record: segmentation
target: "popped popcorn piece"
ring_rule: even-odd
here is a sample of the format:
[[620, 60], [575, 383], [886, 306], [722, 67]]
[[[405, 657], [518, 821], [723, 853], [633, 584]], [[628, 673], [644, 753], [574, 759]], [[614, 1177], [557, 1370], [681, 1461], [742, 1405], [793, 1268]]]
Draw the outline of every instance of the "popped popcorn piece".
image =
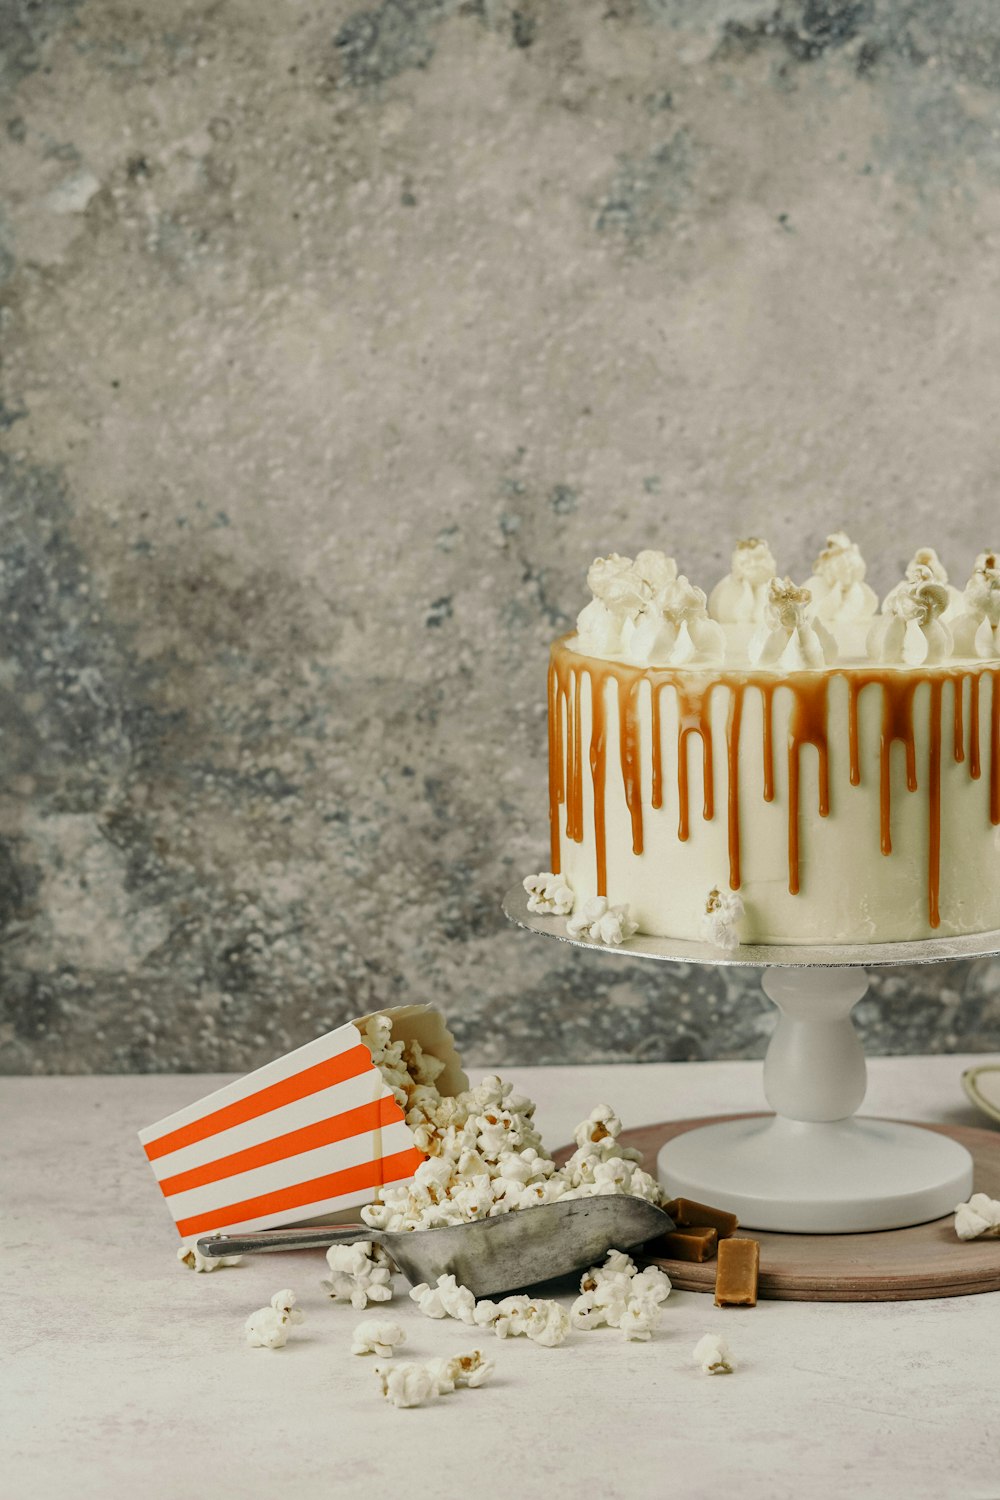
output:
[[638, 932], [638, 924], [631, 918], [627, 905], [610, 906], [606, 897], [592, 897], [576, 903], [572, 914], [567, 918], [567, 931], [570, 937], [587, 937], [590, 941], [617, 946]]
[[368, 1320], [356, 1326], [352, 1338], [351, 1353], [359, 1356], [374, 1353], [384, 1358], [390, 1357], [395, 1353], [395, 1348], [405, 1342], [405, 1332], [399, 1324], [387, 1321]]
[[439, 1394], [448, 1394], [460, 1387], [477, 1388], [483, 1385], [493, 1374], [495, 1367], [494, 1361], [485, 1357], [480, 1350], [476, 1349], [466, 1354], [455, 1356], [449, 1359], [443, 1358], [429, 1361], [427, 1367], [434, 1376]]
[[272, 1296], [269, 1306], [257, 1310], [248, 1317], [245, 1324], [245, 1334], [247, 1342], [251, 1347], [263, 1347], [276, 1350], [287, 1343], [290, 1326], [304, 1322], [304, 1313], [296, 1305], [296, 1294], [290, 1289], [282, 1289]]
[[[216, 1257], [203, 1255], [198, 1249], [196, 1245], [182, 1245], [177, 1252], [177, 1257], [179, 1261], [190, 1269], [202, 1273], [209, 1273], [223, 1267], [233, 1266], [241, 1263], [243, 1256], [237, 1255]], [[221, 1231], [217, 1231], [212, 1237], [216, 1239], [221, 1237]]]
[[524, 877], [523, 887], [528, 896], [528, 911], [542, 914], [567, 915], [572, 912], [575, 899], [573, 891], [563, 877], [547, 871]]
[[729, 951], [735, 950], [740, 944], [739, 925], [745, 914], [744, 904], [738, 892], [728, 891], [724, 893], [716, 886], [709, 892], [701, 922], [701, 935], [706, 942]]
[[347, 1244], [337, 1244], [329, 1246], [326, 1256], [332, 1275], [320, 1283], [334, 1301], [349, 1301], [356, 1310], [363, 1310], [371, 1303], [391, 1301], [393, 1296], [393, 1273], [391, 1261], [379, 1244], [360, 1241]]
[[548, 1299], [533, 1299], [523, 1293], [503, 1299], [499, 1304], [485, 1299], [476, 1304], [474, 1318], [476, 1326], [492, 1328], [498, 1338], [525, 1336], [544, 1347], [556, 1347], [564, 1342], [570, 1330], [570, 1315], [555, 1301]]
[[660, 1320], [662, 1304], [671, 1292], [671, 1281], [658, 1267], [650, 1266], [639, 1272], [631, 1258], [622, 1251], [610, 1250], [603, 1266], [589, 1268], [581, 1278], [581, 1292], [570, 1311], [572, 1325], [584, 1329], [592, 1329], [604, 1325], [619, 1328], [627, 1340], [648, 1341]]
[[416, 1362], [396, 1362], [388, 1367], [377, 1366], [375, 1372], [380, 1383], [383, 1396], [399, 1408], [411, 1408], [430, 1403], [438, 1398], [440, 1391], [435, 1373], [427, 1365]]
[[955, 1230], [958, 1237], [963, 1240], [982, 1238], [1000, 1237], [1000, 1200], [991, 1199], [984, 1193], [972, 1194], [968, 1202], [957, 1205], [955, 1212]]
[[411, 1288], [409, 1296], [426, 1316], [436, 1319], [451, 1318], [470, 1325], [474, 1322], [475, 1299], [471, 1291], [457, 1284], [455, 1275], [443, 1275], [438, 1278], [436, 1287], [432, 1288], [425, 1283]]
[[732, 1373], [735, 1367], [728, 1345], [725, 1340], [709, 1332], [699, 1340], [693, 1351], [693, 1357], [704, 1373], [712, 1375], [728, 1373]]

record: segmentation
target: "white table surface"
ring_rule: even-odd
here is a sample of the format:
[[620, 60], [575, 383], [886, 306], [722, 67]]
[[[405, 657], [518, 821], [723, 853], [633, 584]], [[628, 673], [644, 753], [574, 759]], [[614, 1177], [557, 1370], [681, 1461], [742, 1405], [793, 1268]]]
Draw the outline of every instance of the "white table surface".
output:
[[[614, 1330], [575, 1332], [559, 1350], [487, 1337], [498, 1370], [494, 1383], [417, 1410], [395, 1410], [377, 1394], [372, 1360], [349, 1356], [350, 1331], [363, 1315], [331, 1303], [317, 1285], [325, 1267], [322, 1251], [260, 1257], [210, 1275], [192, 1274], [175, 1260], [176, 1235], [134, 1132], [219, 1085], [219, 1077], [2, 1078], [2, 1236], [5, 1304], [0, 1337], [0, 1492], [14, 1500], [136, 1500], [220, 1497], [488, 1496], [706, 1500], [732, 1491], [746, 1500], [822, 1497], [995, 1500], [1000, 1496], [1000, 1294], [893, 1304], [760, 1303], [756, 1309], [716, 1310], [707, 1296], [675, 1291], [653, 1343], [629, 1344]], [[760, 1064], [724, 1063], [511, 1069], [508, 1076], [539, 1102], [539, 1120], [550, 1149], [568, 1139], [572, 1125], [598, 1101], [614, 1103], [630, 1126], [669, 1118], [762, 1107]], [[865, 1113], [990, 1126], [966, 1103], [958, 1078], [969, 1057], [873, 1059]], [[282, 1351], [251, 1350], [243, 1341], [242, 1320], [285, 1284], [295, 1288], [308, 1317]], [[411, 1358], [460, 1352], [475, 1342], [463, 1325], [425, 1320], [403, 1292], [389, 1310], [406, 1327]], [[707, 1330], [723, 1330], [740, 1365], [732, 1377], [705, 1377], [690, 1360], [695, 1341]]]

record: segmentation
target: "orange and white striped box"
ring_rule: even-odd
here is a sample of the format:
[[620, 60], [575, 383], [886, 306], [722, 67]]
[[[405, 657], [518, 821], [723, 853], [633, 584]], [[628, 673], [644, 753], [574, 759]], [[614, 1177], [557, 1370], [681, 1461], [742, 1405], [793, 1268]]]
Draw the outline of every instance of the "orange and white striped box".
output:
[[[369, 1017], [362, 1017], [318, 1038], [142, 1131], [138, 1135], [183, 1240], [220, 1230], [245, 1231], [329, 1220], [332, 1216], [371, 1201], [379, 1185], [408, 1181], [424, 1158], [390, 1090], [375, 1065], [359, 1031]], [[446, 1062], [436, 1085], [443, 1094], [454, 1095], [469, 1085], [441, 1013], [423, 1004], [379, 1011], [392, 1018], [394, 1039], [416, 1039], [423, 1049]]]

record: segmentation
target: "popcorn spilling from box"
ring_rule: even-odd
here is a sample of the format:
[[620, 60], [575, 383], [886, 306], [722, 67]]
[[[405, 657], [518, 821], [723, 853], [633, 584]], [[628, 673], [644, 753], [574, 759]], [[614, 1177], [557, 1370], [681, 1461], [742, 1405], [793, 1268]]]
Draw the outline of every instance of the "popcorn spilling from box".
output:
[[[361, 1217], [372, 1229], [417, 1230], [471, 1222], [557, 1201], [603, 1195], [634, 1195], [662, 1205], [662, 1189], [640, 1165], [640, 1153], [619, 1143], [622, 1121], [608, 1105], [597, 1106], [575, 1131], [576, 1150], [561, 1168], [546, 1154], [534, 1120], [535, 1105], [495, 1075], [470, 1089], [449, 1035], [436, 1011], [418, 1005], [352, 1022], [140, 1134], [181, 1233], [187, 1236], [329, 1220], [331, 1213], [362, 1203]], [[443, 1276], [436, 1287], [415, 1288], [412, 1294], [425, 1313], [491, 1329], [498, 1337], [521, 1336], [551, 1347], [564, 1341], [570, 1325], [567, 1314], [555, 1303], [524, 1297], [476, 1305], [470, 1292]], [[322, 1284], [331, 1297], [361, 1310], [392, 1299], [392, 1263], [379, 1245], [356, 1242], [330, 1246], [327, 1256], [331, 1276]], [[640, 1297], [641, 1277], [632, 1292], [603, 1319], [631, 1337], [646, 1340], [656, 1320], [656, 1298]]]

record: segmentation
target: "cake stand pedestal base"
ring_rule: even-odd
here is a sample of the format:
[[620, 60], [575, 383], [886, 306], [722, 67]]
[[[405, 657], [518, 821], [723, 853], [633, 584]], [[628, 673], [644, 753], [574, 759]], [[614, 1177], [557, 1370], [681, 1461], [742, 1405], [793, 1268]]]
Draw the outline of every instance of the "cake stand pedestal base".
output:
[[761, 986], [780, 1013], [764, 1064], [764, 1091], [777, 1116], [772, 1119], [734, 1121], [688, 1132], [659, 1155], [659, 1180], [672, 1197], [688, 1197], [729, 1209], [749, 1228], [800, 1233], [841, 1233], [893, 1229], [929, 1221], [951, 1212], [972, 1190], [972, 1158], [962, 1145], [914, 1126], [854, 1116], [867, 1091], [864, 1053], [850, 1014], [869, 986], [864, 967], [801, 967], [767, 968]]
[[818, 1123], [775, 1117], [734, 1120], [691, 1130], [671, 1141], [658, 1155], [658, 1179], [672, 1197], [687, 1197], [733, 1211], [746, 1229], [828, 1234], [891, 1229], [927, 1222], [949, 1214], [971, 1191], [971, 1159], [960, 1143], [916, 1126], [859, 1117]]

